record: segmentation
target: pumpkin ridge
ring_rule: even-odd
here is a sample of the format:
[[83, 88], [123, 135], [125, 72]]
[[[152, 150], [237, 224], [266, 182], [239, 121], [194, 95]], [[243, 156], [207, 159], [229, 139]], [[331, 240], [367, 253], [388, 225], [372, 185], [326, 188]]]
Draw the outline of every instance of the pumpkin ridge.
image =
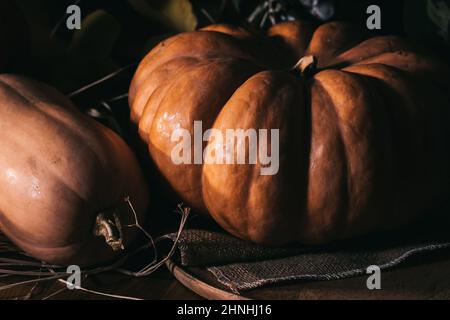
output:
[[[398, 92], [395, 88], [391, 78], [374, 77], [369, 73], [345, 71], [356, 74], [360, 77], [368, 84], [370, 97], [373, 101], [377, 100], [376, 110], [372, 111], [378, 116], [372, 116], [374, 120], [374, 130], [378, 142], [373, 144], [378, 146], [375, 151], [374, 157], [378, 157], [383, 165], [375, 166], [375, 173], [377, 177], [378, 185], [384, 185], [382, 189], [374, 190], [374, 196], [383, 199], [379, 202], [384, 206], [380, 206], [370, 205], [378, 210], [378, 214], [373, 216], [373, 223], [383, 228], [383, 222], [387, 218], [388, 206], [393, 207], [397, 197], [399, 188], [405, 189], [405, 186], [399, 186], [399, 164], [405, 161], [400, 162], [399, 158], [400, 154], [398, 145], [403, 143], [395, 136], [396, 132], [398, 119], [395, 119], [395, 115], [391, 108], [406, 109], [404, 102], [391, 94]], [[400, 70], [396, 70], [396, 68], [381, 64], [361, 65], [362, 70], [373, 70], [380, 75], [386, 75], [385, 70], [389, 70], [391, 76], [396, 76]], [[395, 210], [391, 210], [391, 218], [397, 219]], [[414, 210], [411, 208], [411, 217], [414, 216]], [[385, 228], [390, 229], [385, 224]], [[397, 80], [402, 82], [402, 79]]]
[[[153, 120], [160, 112], [160, 109], [162, 106], [167, 96], [168, 96], [167, 93], [174, 89], [178, 85], [183, 82], [179, 80], [169, 83], [169, 84], [166, 90], [164, 90], [164, 95], [160, 101], [155, 109]], [[200, 61], [191, 66], [185, 68], [191, 70], [180, 70], [184, 72], [182, 73], [183, 78], [191, 73], [198, 72], [197, 68], [202, 68], [209, 65], [210, 64], [214, 63], [215, 61], [211, 59], [212, 60]], [[154, 129], [155, 121], [151, 121], [151, 126], [149, 130], [149, 133], [153, 131]], [[146, 107], [147, 108], [149, 104], [150, 98], [147, 102]], [[198, 119], [196, 120], [200, 120], [202, 119]]]
[[[426, 58], [420, 54], [411, 51], [397, 50], [398, 51], [386, 52], [377, 56], [367, 59], [346, 68], [361, 65], [375, 65], [380, 64], [408, 74], [416, 78], [420, 81], [424, 81], [431, 82], [445, 92], [448, 92], [449, 88], [448, 82], [450, 78], [450, 70], [447, 65], [443, 65], [437, 61]], [[439, 77], [433, 77], [432, 72], [439, 73]], [[406, 58], [413, 59], [412, 61], [407, 61], [409, 60]], [[408, 63], [404, 63], [405, 59]]]
[[[337, 124], [337, 128], [339, 145], [340, 155], [343, 163], [343, 167], [341, 167], [342, 180], [340, 181], [341, 193], [339, 197], [340, 202], [338, 207], [334, 213], [338, 215], [333, 220], [333, 226], [328, 226], [329, 229], [342, 230], [346, 217], [345, 217], [350, 207], [350, 196], [349, 165], [348, 156], [344, 141], [340, 119], [336, 110], [336, 106], [329, 94], [327, 89], [323, 85], [319, 79], [313, 79], [315, 80], [314, 84], [316, 88], [321, 94], [321, 100], [317, 103], [326, 104], [326, 107], [321, 108], [327, 108], [331, 110]], [[329, 235], [325, 235], [325, 238], [332, 237]], [[311, 101], [311, 108], [315, 108], [314, 107]], [[321, 230], [322, 237], [324, 236]], [[334, 235], [338, 237], [341, 235]], [[311, 134], [311, 140], [312, 138], [312, 132]]]
[[[37, 167], [42, 169], [46, 171], [41, 175], [49, 178], [53, 178], [57, 180], [57, 182], [50, 186], [53, 190], [56, 188], [58, 183], [59, 187], [58, 190], [61, 190], [61, 188], [69, 192], [79, 203], [83, 208], [88, 209], [89, 207], [90, 199], [96, 199], [92, 194], [87, 198], [75, 191], [76, 187], [72, 187], [64, 181], [64, 176], [58, 175], [55, 170], [49, 169], [53, 166], [44, 166], [40, 158], [34, 158]], [[54, 208], [44, 201], [43, 202], [45, 210], [48, 215], [56, 217], [57, 215]], [[89, 213], [87, 213], [82, 216], [86, 217], [88, 221], [82, 222], [78, 220], [78, 224], [82, 226], [85, 225], [89, 225], [89, 221], [92, 217], [88, 217]], [[29, 240], [33, 238], [33, 234], [28, 234], [25, 238], [25, 236], [20, 240], [27, 241], [30, 243], [34, 243], [29, 241]], [[82, 234], [79, 232], [83, 229], [77, 229], [77, 232], [75, 233], [76, 237], [82, 237], [89, 233], [89, 228], [86, 234]], [[64, 195], [64, 202], [73, 202], [74, 200]], [[11, 221], [7, 226], [7, 230], [11, 230], [14, 225]], [[18, 235], [24, 234], [24, 231], [17, 230], [15, 233]], [[36, 243], [41, 243], [37, 238], [35, 242]], [[10, 139], [11, 142], [16, 142], [14, 139]], [[70, 234], [70, 237], [73, 237], [73, 234]], [[95, 192], [95, 189], [91, 190]], [[62, 241], [66, 241], [64, 238]], [[57, 240], [53, 240], [54, 243]]]
[[[372, 120], [366, 126], [362, 127], [364, 135], [360, 136], [358, 131], [353, 130], [352, 126], [349, 127], [353, 133], [347, 136], [347, 139], [355, 139], [365, 141], [369, 149], [363, 152], [361, 150], [358, 154], [363, 154], [370, 155], [370, 163], [365, 160], [356, 160], [365, 163], [358, 171], [353, 170], [349, 172], [348, 178], [358, 182], [355, 186], [351, 186], [351, 194], [350, 203], [357, 205], [357, 207], [350, 208], [350, 213], [355, 210], [363, 212], [357, 217], [360, 222], [354, 221], [355, 217], [349, 213], [347, 225], [362, 225], [361, 231], [365, 230], [367, 225], [371, 224], [376, 225], [379, 219], [388, 208], [380, 208], [372, 204], [374, 201], [381, 206], [389, 202], [390, 199], [384, 199], [390, 196], [386, 191], [386, 188], [380, 189], [381, 184], [392, 184], [393, 175], [386, 175], [387, 168], [394, 168], [395, 166], [389, 164], [393, 155], [389, 146], [389, 137], [392, 137], [392, 122], [386, 123], [387, 115], [386, 109], [383, 102], [385, 95], [380, 92], [377, 86], [368, 78], [364, 75], [356, 74], [344, 71], [339, 71], [357, 79], [360, 87], [359, 91], [364, 93], [365, 99], [356, 101], [368, 101], [359, 106], [358, 113], [364, 117]], [[365, 187], [370, 187], [370, 196], [363, 198], [362, 207], [358, 209], [358, 192], [354, 187], [358, 187], [365, 178], [372, 182]], [[347, 141], [345, 145], [352, 148], [358, 144]], [[380, 167], [380, 162], [384, 162], [382, 167]]]
[[[138, 131], [140, 136], [143, 137], [144, 141], [149, 141], [149, 137], [153, 129], [154, 121], [155, 118], [158, 113], [165, 96], [168, 91], [173, 87], [174, 83], [169, 83], [171, 82], [167, 81], [156, 88], [155, 88], [146, 101], [145, 105], [138, 122]], [[185, 71], [188, 67], [178, 71], [175, 75], [177, 75], [181, 72]], [[147, 119], [149, 116], [147, 112], [150, 112], [150, 110], [153, 111], [150, 119]], [[160, 100], [156, 102], [152, 100], [156, 97]], [[152, 124], [145, 130], [147, 123]]]
[[[254, 236], [254, 228], [261, 232], [262, 226], [256, 227], [252, 222], [259, 218], [259, 220], [273, 219], [271, 225], [272, 229], [283, 228], [279, 226], [285, 224], [279, 221], [280, 219], [273, 215], [273, 211], [269, 213], [269, 218], [257, 213], [256, 217], [249, 214], [261, 210], [253, 204], [253, 207], [250, 200], [254, 198], [254, 194], [259, 192], [259, 186], [253, 183], [252, 182], [262, 178], [260, 175], [260, 163], [258, 163], [251, 168], [247, 182], [248, 186], [244, 189], [245, 191], [246, 206], [245, 225], [244, 223], [245, 234]], [[261, 92], [270, 91], [272, 84], [270, 79], [267, 83], [267, 78], [271, 79], [276, 78], [280, 75], [286, 76], [286, 73], [281, 70], [265, 70], [258, 73], [247, 81], [258, 81], [258, 78], [263, 78], [265, 87]], [[261, 128], [270, 127], [265, 124], [265, 120], [267, 120], [262, 112], [254, 112], [258, 115], [254, 118], [253, 123], [256, 124], [253, 128]], [[273, 97], [272, 106], [278, 107], [277, 103], [280, 103], [279, 98], [282, 94], [282, 90], [285, 90], [284, 86], [287, 86], [286, 82], [283, 87], [282, 85]], [[300, 87], [301, 84], [299, 83], [297, 78], [288, 73], [287, 75], [291, 81]], [[257, 106], [255, 111], [267, 108], [265, 103], [260, 102]], [[269, 236], [269, 232], [265, 231], [265, 237]], [[263, 226], [267, 228], [267, 221]], [[266, 219], [261, 219], [261, 216], [265, 218]], [[280, 158], [283, 156], [280, 153]]]
[[[343, 153], [346, 165], [345, 175], [346, 177], [345, 183], [346, 187], [346, 210], [341, 210], [341, 216], [339, 220], [341, 225], [337, 229], [342, 230], [342, 234], [339, 237], [348, 232], [349, 226], [355, 224], [351, 222], [353, 218], [350, 213], [356, 208], [352, 208], [352, 202], [354, 205], [356, 196], [355, 191], [355, 178], [352, 174], [351, 162], [349, 149], [355, 145], [347, 140], [352, 138], [351, 136], [366, 140], [369, 139], [359, 132], [354, 126], [343, 119], [336, 102], [331, 99], [330, 102], [336, 115], [336, 119], [339, 129], [340, 139], [342, 142], [344, 153]], [[353, 81], [357, 79], [358, 75], [339, 70], [335, 70], [336, 73], [351, 75]], [[347, 129], [351, 132], [348, 136], [343, 132]], [[359, 109], [366, 108], [368, 107], [364, 105], [358, 105]]]
[[[371, 67], [365, 69], [368, 75], [375, 78], [391, 89], [392, 94], [395, 94], [401, 102], [402, 110], [402, 115], [408, 114], [408, 121], [396, 119], [400, 123], [407, 123], [409, 131], [403, 135], [413, 136], [416, 140], [420, 139], [421, 145], [408, 145], [410, 149], [409, 154], [414, 154], [414, 167], [409, 168], [415, 172], [414, 181], [409, 184], [415, 187], [411, 193], [416, 193], [420, 183], [425, 185], [431, 184], [431, 180], [436, 179], [436, 172], [428, 176], [423, 173], [427, 169], [433, 170], [437, 163], [441, 163], [440, 157], [448, 159], [448, 154], [443, 156], [441, 153], [438, 157], [436, 148], [430, 148], [436, 138], [436, 130], [439, 126], [430, 125], [432, 114], [431, 108], [437, 109], [443, 111], [447, 107], [442, 101], [450, 101], [440, 86], [436, 86], [434, 82], [425, 83], [421, 84], [421, 88], [425, 93], [417, 89], [417, 84], [411, 78], [411, 73], [395, 67], [384, 65], [367, 65]], [[419, 199], [426, 199], [421, 202], [421, 207], [426, 208], [427, 204], [435, 202], [432, 198], [432, 194], [428, 189], [427, 192], [415, 195]], [[393, 74], [399, 79], [392, 84], [386, 80], [385, 73]], [[430, 95], [437, 95], [429, 106], [424, 104], [430, 100], [424, 98], [428, 91]], [[446, 178], [439, 177], [439, 185], [443, 186]], [[423, 165], [426, 169], [422, 170], [418, 173], [416, 169]], [[420, 206], [416, 204], [416, 207], [409, 210], [416, 212]], [[439, 118], [444, 119], [449, 116], [447, 108], [447, 114]], [[411, 96], [407, 93], [411, 91], [415, 94]], [[439, 143], [443, 143], [442, 138]], [[443, 191], [446, 188], [441, 187]], [[423, 154], [427, 154], [426, 158]]]
[[[74, 137], [74, 141], [81, 140], [75, 138], [80, 138], [84, 141], [88, 141], [92, 139], [86, 139], [87, 137], [82, 134], [84, 130], [69, 130], [73, 127], [68, 127], [67, 124], [60, 119], [50, 114], [43, 108], [41, 102], [31, 100], [29, 96], [25, 95], [23, 91], [19, 91], [13, 86], [7, 82], [5, 80], [3, 76], [0, 76], [0, 84], [6, 87], [18, 97], [24, 101], [30, 107], [28, 111], [42, 118], [42, 117], [55, 123], [57, 128], [65, 132], [65, 133]], [[90, 153], [96, 158], [98, 163], [104, 163], [98, 156], [94, 150], [94, 148], [88, 143], [82, 145], [88, 147]], [[83, 119], [89, 121], [91, 121], [87, 117]], [[74, 132], [78, 133], [75, 136]], [[40, 113], [35, 111], [39, 110]], [[26, 132], [26, 130], [23, 131]]]
[[[349, 67], [349, 72], [360, 74], [374, 84], [374, 88], [384, 102], [385, 111], [384, 113], [389, 123], [383, 127], [388, 130], [384, 145], [388, 154], [385, 158], [383, 171], [389, 170], [388, 174], [390, 182], [385, 184], [385, 188], [392, 190], [386, 194], [390, 197], [386, 202], [391, 204], [394, 208], [391, 218], [398, 219], [398, 203], [404, 196], [405, 190], [411, 194], [416, 193], [415, 180], [419, 179], [414, 174], [414, 167], [418, 165], [414, 163], [406, 163], [407, 159], [402, 158], [402, 154], [410, 154], [413, 147], [405, 143], [405, 137], [410, 136], [414, 136], [414, 132], [421, 128], [419, 123], [414, 124], [412, 123], [418, 115], [413, 113], [418, 110], [416, 106], [412, 107], [413, 101], [408, 97], [403, 94], [403, 89], [408, 86], [404, 82], [404, 75], [402, 75], [402, 70], [392, 66], [381, 64], [368, 64]], [[406, 208], [413, 217], [421, 205], [416, 203], [414, 207]], [[383, 212], [380, 212], [380, 218], [377, 223], [382, 226], [382, 220]], [[416, 194], [417, 199], [421, 198], [421, 194]], [[403, 122], [407, 128], [398, 124]], [[393, 80], [387, 77], [399, 77]], [[398, 114], [403, 115], [402, 119], [399, 118]]]
[[[160, 49], [157, 54], [152, 50], [144, 59], [139, 66], [132, 83], [141, 83], [142, 73], [143, 71], [150, 72], [147, 69], [153, 70], [160, 65], [168, 61], [176, 58], [189, 57], [201, 59], [214, 57], [221, 58], [228, 57], [245, 59], [253, 61], [255, 57], [253, 55], [246, 53], [246, 50], [239, 49], [241, 42], [234, 38], [225, 34], [216, 32], [209, 32], [188, 32], [177, 35], [170, 39], [170, 43], [164, 46], [164, 50]], [[209, 50], [204, 53], [195, 49], [205, 44], [208, 43], [205, 47]], [[224, 43], [225, 48], [221, 48], [223, 51], [218, 51], [221, 47], [214, 46], [214, 42], [220, 42]], [[185, 38], [191, 38], [196, 37], [192, 41], [188, 41], [189, 45], [184, 45]], [[182, 48], [176, 48], [175, 53], [170, 50], [177, 44]], [[163, 50], [169, 56], [161, 58]], [[225, 49], [231, 52], [224, 52]], [[162, 61], [157, 60], [159, 57]]]
[[344, 68], [356, 64], [363, 63], [364, 60], [373, 59], [381, 55], [392, 52], [401, 51], [410, 51], [411, 47], [399, 37], [393, 36], [376, 36], [364, 40], [355, 46], [349, 48], [337, 56], [329, 63], [334, 66], [339, 66], [339, 68]]
[[[156, 68], [147, 75], [144, 80], [140, 86], [136, 88], [137, 93], [130, 104], [132, 113], [131, 117], [132, 121], [137, 123], [142, 116], [145, 111], [146, 106], [149, 100], [156, 90], [163, 86], [167, 85], [169, 81], [167, 80], [153, 88], [153, 91], [141, 93], [144, 90], [139, 90], [143, 87], [148, 83], [152, 84], [153, 79], [156, 75], [164, 70], [167, 78], [173, 77], [177, 77], [179, 73], [188, 67], [188, 65], [184, 65], [180, 66], [173, 71], [172, 69], [168, 68], [168, 66], [176, 63], [180, 63], [180, 60], [184, 60], [187, 64], [190, 60], [193, 64], [200, 60], [194, 58], [188, 57], [183, 58], [177, 58], [170, 60]], [[139, 103], [141, 99], [143, 102]], [[141, 96], [145, 96], [142, 99]], [[143, 107], [139, 106], [143, 104]]]
[[[192, 134], [194, 121], [203, 121], [202, 125], [204, 130], [209, 129], [213, 124], [220, 111], [234, 93], [250, 76], [259, 71], [258, 67], [253, 64], [249, 64], [248, 60], [231, 57], [223, 58], [219, 57], [217, 58], [210, 58], [193, 66], [187, 70], [179, 77], [172, 82], [164, 93], [162, 98], [155, 109], [154, 117], [149, 129], [150, 135], [157, 135], [158, 131], [158, 123], [166, 112], [171, 109], [174, 103], [179, 103], [178, 101], [172, 102], [178, 98], [182, 99], [184, 105], [188, 107], [190, 116], [184, 127]], [[201, 173], [203, 169], [203, 163], [189, 165], [190, 169], [189, 178], [186, 179], [184, 187], [177, 183], [176, 189], [178, 193], [182, 193], [182, 190], [189, 190], [189, 198], [197, 198], [195, 208], [199, 207], [203, 212], [205, 207], [201, 194]], [[208, 82], [203, 88], [201, 92], [193, 92], [195, 95], [181, 97], [179, 90], [185, 90], [189, 83], [194, 83], [198, 82], [198, 75], [205, 71], [208, 75], [212, 75], [212, 70], [224, 74], [220, 79]], [[155, 156], [157, 150], [160, 155], [159, 146], [149, 142], [148, 146], [151, 154]], [[161, 164], [156, 161], [158, 166], [166, 177], [173, 174], [161, 167]], [[195, 180], [198, 186], [192, 187], [191, 179], [194, 175], [199, 177]], [[186, 111], [185, 108], [180, 108], [183, 115]], [[225, 88], [224, 84], [228, 79], [228, 84]], [[167, 150], [162, 150], [163, 155]], [[187, 94], [193, 94], [190, 90]], [[167, 160], [160, 160], [164, 162]]]
[[[240, 237], [250, 236], [265, 241], [272, 237], [269, 230], [270, 225], [269, 221], [276, 221], [276, 230], [286, 229], [286, 224], [270, 210], [266, 210], [259, 202], [255, 202], [255, 193], [258, 193], [259, 188], [253, 185], [253, 181], [259, 180], [267, 191], [271, 180], [282, 181], [286, 178], [285, 172], [280, 176], [260, 177], [260, 164], [249, 166], [230, 165], [232, 167], [211, 164], [203, 167], [202, 178], [203, 184], [202, 190], [203, 198], [212, 216], [220, 221], [221, 225], [230, 232]], [[300, 113], [292, 110], [303, 107], [304, 101], [299, 99], [303, 95], [290, 91], [304, 86], [293, 76], [280, 70], [265, 70], [259, 72], [251, 77], [238, 88], [224, 106], [214, 122], [213, 128], [224, 132], [227, 128], [228, 121], [238, 120], [234, 127], [243, 129], [254, 128], [278, 128], [284, 116], [280, 118], [274, 112], [274, 118], [266, 119], [265, 110], [275, 110], [279, 107], [300, 117]], [[220, 188], [228, 188], [228, 182], [233, 186], [234, 182], [214, 179], [214, 169], [227, 171], [231, 180], [236, 182], [234, 193], [230, 190], [221, 195]], [[239, 117], [240, 113], [231, 112], [237, 108], [247, 110], [246, 114]], [[215, 204], [215, 194], [224, 199]], [[214, 208], [222, 211], [229, 212], [229, 215], [215, 212]], [[294, 215], [294, 211], [286, 211], [286, 215]], [[208, 183], [211, 178], [215, 180], [215, 184]], [[255, 224], [254, 221], [260, 221], [262, 224]], [[237, 218], [239, 223], [233, 223]], [[283, 126], [279, 128], [285, 132]], [[284, 158], [283, 152], [280, 158]], [[223, 171], [219, 175], [223, 177]], [[270, 103], [266, 99], [270, 99]]]
[[[88, 144], [78, 144], [78, 149], [83, 151], [83, 148], [87, 152], [92, 155], [95, 160], [95, 162], [103, 168], [104, 168], [104, 164], [98, 156], [93, 147]], [[58, 126], [58, 131], [63, 131], [65, 135], [72, 136], [74, 142], [85, 137], [74, 135], [72, 131], [64, 126]], [[48, 169], [51, 167], [40, 166], [46, 169], [47, 174], [51, 174], [55, 176], [60, 182], [64, 184], [69, 191], [73, 191], [75, 189], [65, 184], [63, 176], [56, 175], [54, 171]], [[59, 123], [56, 119], [50, 116], [41, 110], [44, 113], [40, 114], [48, 120], [53, 122], [57, 124]], [[26, 144], [21, 143], [14, 139], [11, 139], [12, 142], [20, 146], [22, 150], [27, 150]], [[81, 198], [85, 202], [87, 202], [87, 199], [85, 199], [75, 192], [74, 193], [76, 196]], [[29, 104], [32, 106], [38, 106], [33, 104]], [[40, 161], [40, 159], [35, 159], [36, 161]], [[23, 131], [26, 132], [26, 130]]]
[[[340, 21], [335, 21], [320, 25], [313, 33], [308, 46], [305, 52], [305, 55], [313, 55], [317, 57], [320, 63], [320, 68], [328, 66], [339, 54], [347, 49], [351, 48], [366, 40], [367, 40], [367, 34], [362, 30], [358, 28], [354, 28], [351, 24]], [[323, 39], [327, 39], [325, 44]]]
[[[70, 186], [64, 181], [64, 177], [59, 175], [54, 172], [54, 170], [49, 169], [53, 167], [52, 166], [48, 166], [40, 165], [39, 164], [44, 162], [39, 158], [33, 158], [36, 164], [36, 167], [45, 170], [45, 174], [42, 175], [50, 174], [52, 177], [57, 178], [58, 182], [60, 183], [80, 200], [84, 203], [88, 203], [88, 199], [81, 195], [74, 191], [76, 189]], [[15, 145], [19, 147], [18, 149], [27, 150], [27, 149], [24, 145], [24, 144], [17, 142], [17, 140], [10, 138], [9, 140], [12, 145]], [[5, 138], [8, 139], [8, 137]]]
[[[145, 128], [148, 123], [153, 123], [153, 121], [158, 112], [161, 103], [167, 91], [171, 89], [173, 84], [169, 81], [165, 81], [153, 89], [153, 92], [149, 96], [145, 103], [144, 108], [141, 114], [137, 123], [141, 137], [143, 137], [144, 141], [148, 141], [151, 130], [151, 125], [146, 131]], [[188, 72], [199, 62], [195, 61], [193, 66], [187, 65], [180, 68], [172, 75], [177, 78], [180, 74], [185, 74], [183, 73]], [[151, 75], [155, 73], [151, 73], [151, 74], [147, 79], [147, 81], [152, 81]], [[158, 98], [160, 100], [153, 101]], [[174, 59], [174, 61], [179, 59]], [[153, 71], [156, 72], [157, 70]]]
[[[75, 188], [68, 185], [64, 180], [64, 176], [59, 175], [53, 170], [49, 169], [54, 167], [53, 166], [49, 166], [39, 165], [39, 163], [43, 163], [45, 161], [43, 161], [39, 158], [34, 158], [34, 159], [37, 163], [37, 167], [43, 169], [45, 169], [45, 174], [49, 174], [53, 177], [57, 179], [64, 187], [72, 193], [78, 198], [84, 202], [88, 203], [88, 199], [83, 197], [83, 196], [75, 192]], [[26, 150], [26, 146], [24, 146], [24, 144], [17, 143], [17, 141], [11, 139], [12, 142], [17, 144], [17, 145], [21, 146], [21, 149]], [[88, 148], [84, 149], [90, 153], [90, 154], [94, 155], [95, 159], [98, 159], [94, 153], [93, 149]], [[99, 160], [94, 161], [98, 164], [100, 164]]]
[[[42, 103], [34, 99], [23, 91], [19, 90], [12, 85], [5, 81], [4, 77], [0, 75], [0, 83], [7, 87], [19, 97], [21, 98], [30, 106], [29, 111], [37, 115], [53, 122], [59, 130], [64, 131], [65, 133], [74, 137], [73, 141], [81, 140], [85, 142], [83, 145], [89, 148], [90, 152], [97, 160], [97, 162], [103, 164], [107, 162], [100, 159], [98, 155], [94, 150], [95, 149], [91, 142], [96, 140], [91, 138], [91, 134], [87, 135], [85, 133], [92, 133], [87, 130], [80, 130], [75, 126], [70, 126], [70, 122], [69, 119], [64, 119], [65, 115], [61, 118], [56, 117], [55, 115], [51, 114], [44, 108], [42, 108]], [[93, 121], [81, 114], [79, 118], [87, 122]], [[103, 149], [103, 145], [97, 143], [96, 147]], [[54, 107], [53, 103], [49, 101], [49, 105], [52, 105], [52, 109]], [[83, 127], [87, 128], [89, 126], [82, 124]], [[39, 110], [40, 113], [35, 111]]]
[[[136, 72], [131, 81], [129, 89], [129, 105], [131, 106], [135, 103], [135, 99], [138, 93], [140, 88], [142, 87], [145, 80], [153, 75], [154, 72], [158, 71], [162, 67], [166, 66], [171, 63], [177, 60], [190, 59], [194, 61], [200, 60], [194, 57], [186, 56], [180, 57], [175, 57], [164, 62], [160, 64], [153, 68], [150, 68], [142, 64], [142, 61], [139, 65]], [[151, 55], [151, 51], [148, 55]]]

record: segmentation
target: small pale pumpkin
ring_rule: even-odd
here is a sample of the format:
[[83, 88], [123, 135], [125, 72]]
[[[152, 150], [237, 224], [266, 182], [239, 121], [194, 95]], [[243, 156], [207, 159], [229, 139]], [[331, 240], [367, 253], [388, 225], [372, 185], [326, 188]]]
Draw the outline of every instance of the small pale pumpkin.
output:
[[139, 220], [143, 224], [148, 202], [148, 190], [135, 157], [121, 138], [112, 131], [80, 113], [65, 96], [48, 86], [20, 76], [3, 74], [0, 78], [0, 230], [27, 253], [48, 263], [63, 264], [92, 265], [108, 261], [130, 245], [136, 235], [137, 230], [126, 226], [135, 222], [132, 210], [125, 201], [127, 197], [135, 209]]
[[[321, 243], [404, 226], [429, 213], [433, 206], [438, 206], [449, 194], [449, 139], [450, 108], [448, 67], [416, 51], [400, 38], [389, 36], [367, 38], [354, 27], [340, 22], [327, 23], [317, 28], [302, 22], [276, 24], [265, 36], [254, 35], [244, 29], [218, 25], [196, 32], [180, 34], [160, 43], [142, 60], [130, 87], [129, 101], [132, 111], [132, 121], [138, 126], [140, 137], [147, 143], [150, 154], [162, 174], [182, 199], [199, 210], [207, 212], [223, 227], [236, 236], [262, 244], [279, 245], [294, 242]], [[278, 174], [271, 176], [259, 175], [261, 165], [206, 164], [202, 165], [175, 165], [171, 159], [171, 152], [178, 142], [170, 139], [176, 128], [185, 128], [193, 135], [194, 120], [202, 120], [204, 129], [280, 129], [280, 161]]]

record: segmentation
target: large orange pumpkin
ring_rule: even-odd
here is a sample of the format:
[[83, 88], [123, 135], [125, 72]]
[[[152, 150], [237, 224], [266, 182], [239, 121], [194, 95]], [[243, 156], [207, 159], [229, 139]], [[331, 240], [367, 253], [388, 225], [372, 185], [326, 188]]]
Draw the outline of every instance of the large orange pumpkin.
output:
[[[427, 214], [449, 195], [449, 172], [450, 108], [448, 67], [412, 49], [405, 41], [393, 36], [384, 36], [367, 39], [356, 28], [341, 22], [328, 23], [316, 28], [302, 22], [276, 24], [265, 36], [254, 35], [242, 28], [215, 25], [199, 31], [177, 35], [159, 44], [141, 62], [130, 88], [129, 101], [132, 111], [132, 121], [138, 126], [140, 137], [147, 143], [151, 156], [162, 174], [182, 199], [197, 209], [207, 212], [224, 228], [236, 236], [262, 244], [279, 245], [294, 242], [321, 243], [404, 226]], [[228, 129], [280, 129], [279, 172], [275, 175], [260, 175], [261, 165], [215, 164], [174, 164], [170, 155], [178, 141], [171, 141], [173, 130], [183, 128], [193, 134], [195, 120], [203, 121], [203, 130], [214, 128], [224, 132]]]
[[92, 265], [108, 261], [127, 249], [136, 235], [136, 228], [126, 227], [136, 222], [129, 203], [134, 206], [139, 220], [143, 223], [148, 203], [148, 191], [136, 159], [125, 143], [112, 131], [80, 113], [67, 98], [52, 88], [24, 77], [4, 74], [0, 76], [0, 230], [27, 253], [46, 262], [60, 264]]

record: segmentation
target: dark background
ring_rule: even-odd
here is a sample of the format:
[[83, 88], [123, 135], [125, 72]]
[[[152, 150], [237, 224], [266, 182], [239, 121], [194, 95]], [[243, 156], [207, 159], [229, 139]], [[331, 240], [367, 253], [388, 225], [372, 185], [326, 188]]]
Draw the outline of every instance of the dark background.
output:
[[[231, 23], [248, 24], [247, 19], [264, 0], [0, 0], [16, 3], [21, 9], [29, 27], [29, 43], [27, 49], [23, 51], [24, 59], [20, 59], [11, 71], [23, 73], [51, 84], [55, 86], [64, 93], [70, 93], [89, 83], [118, 70], [121, 67], [137, 64], [146, 53], [160, 41], [178, 32], [188, 31], [213, 23]], [[429, 48], [442, 58], [448, 60], [450, 56], [449, 46], [439, 34], [439, 29], [426, 12], [430, 2], [436, 7], [443, 4], [449, 8], [446, 19], [450, 21], [450, 0], [319, 0], [327, 6], [334, 6], [334, 15], [328, 20], [345, 20], [354, 22], [357, 27], [365, 27], [368, 16], [366, 10], [369, 5], [375, 4], [381, 7], [382, 29], [370, 32], [374, 35], [381, 34], [395, 34], [407, 37], [418, 44]], [[127, 92], [127, 85], [135, 69], [131, 67], [122, 74], [76, 97], [76, 104], [83, 108], [88, 108], [99, 102]], [[310, 8], [300, 3], [313, 0], [273, 0], [272, 3], [281, 3], [284, 8], [277, 18], [284, 14], [293, 18], [310, 20], [319, 23], [323, 22], [310, 13]], [[83, 21], [81, 30], [68, 30], [65, 25], [66, 19], [66, 7], [75, 3], [81, 7]], [[184, 3], [184, 6], [168, 15], [163, 14], [169, 3]], [[253, 28], [260, 28], [260, 21], [253, 21]], [[183, 22], [196, 20], [196, 25]], [[271, 23], [266, 23], [262, 28], [267, 28]]]

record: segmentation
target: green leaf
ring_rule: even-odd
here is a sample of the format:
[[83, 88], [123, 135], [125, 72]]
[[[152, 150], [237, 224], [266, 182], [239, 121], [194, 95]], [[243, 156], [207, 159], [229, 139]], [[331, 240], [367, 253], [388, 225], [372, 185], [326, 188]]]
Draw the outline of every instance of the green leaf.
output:
[[121, 33], [121, 26], [115, 18], [102, 10], [97, 10], [83, 19], [80, 30], [75, 31], [69, 49], [69, 54], [72, 56], [78, 56], [79, 59], [88, 60], [100, 60], [107, 59], [110, 55]]
[[240, 12], [240, 5], [241, 1], [239, 0], [232, 0], [232, 2], [236, 11], [236, 12]]
[[192, 31], [196, 29], [197, 25], [197, 19], [193, 12], [192, 5], [189, 0], [168, 0], [164, 1], [146, 0], [128, 0], [131, 6], [139, 13], [151, 21], [158, 23], [173, 31], [179, 32]]
[[65, 54], [58, 59], [54, 59], [51, 63], [51, 73], [52, 83], [64, 92], [69, 92], [85, 84], [93, 81], [117, 69], [117, 67], [111, 59], [113, 49], [119, 38], [121, 31], [121, 27], [118, 21], [114, 17], [102, 10], [97, 10], [85, 17], [82, 21], [80, 30], [76, 30], [73, 35], [72, 40]]

